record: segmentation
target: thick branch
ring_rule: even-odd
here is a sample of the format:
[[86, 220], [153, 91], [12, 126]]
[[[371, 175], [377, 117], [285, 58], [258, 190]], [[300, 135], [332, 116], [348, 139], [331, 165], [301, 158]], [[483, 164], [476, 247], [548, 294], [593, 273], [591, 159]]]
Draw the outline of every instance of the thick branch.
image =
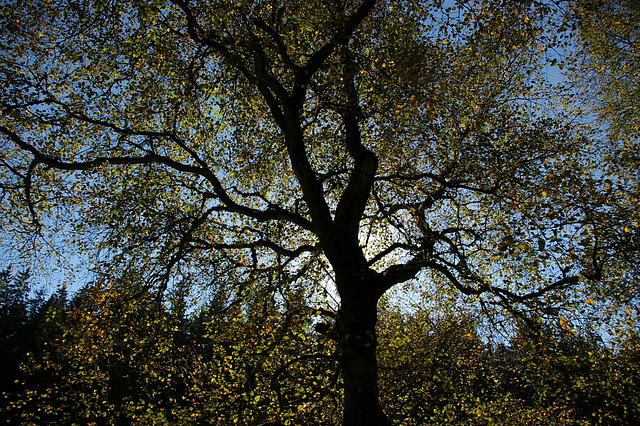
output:
[[254, 65], [255, 75], [251, 72], [240, 56], [235, 53], [213, 34], [203, 29], [197, 20], [187, 2], [183, 0], [171, 0], [184, 12], [187, 23], [187, 32], [192, 40], [203, 45], [208, 46], [221, 55], [228, 64], [242, 73], [248, 81], [258, 88], [273, 114], [274, 119], [281, 128], [284, 124], [284, 119], [281, 105], [278, 101], [283, 102], [287, 97], [286, 89], [270, 74], [268, 61], [259, 43], [259, 39], [255, 37], [251, 44], [252, 53], [254, 57]]
[[[410, 260], [404, 264], [394, 265], [386, 269], [381, 275], [379, 294], [381, 295], [395, 285], [415, 278], [420, 271], [430, 269], [438, 272], [444, 276], [457, 290], [466, 295], [480, 295], [486, 293], [497, 295], [504, 303], [515, 302], [527, 302], [538, 298], [553, 291], [564, 289], [579, 283], [582, 277], [588, 280], [600, 280], [602, 272], [596, 258], [596, 249], [592, 257], [594, 271], [590, 273], [585, 272], [578, 275], [565, 276], [537, 290], [523, 294], [519, 294], [503, 288], [489, 284], [470, 270], [464, 257], [451, 241], [445, 238], [452, 247], [452, 251], [461, 260], [455, 264], [436, 258], [432, 258], [426, 253], [418, 253]], [[464, 284], [463, 280], [469, 281], [473, 286]], [[457, 276], [455, 271], [461, 276], [462, 280]], [[442, 261], [444, 264], [439, 263], [438, 260]]]
[[311, 75], [317, 71], [331, 54], [334, 52], [337, 47], [346, 43], [354, 32], [369, 14], [377, 1], [375, 0], [364, 0], [353, 14], [348, 17], [343, 27], [330, 40], [311, 56], [303, 68], [307, 75]]
[[303, 67], [299, 68], [296, 73], [296, 84], [292, 94], [292, 99], [297, 102], [303, 98], [307, 88], [313, 76], [333, 53], [338, 46], [346, 44], [352, 35], [369, 14], [375, 5], [376, 0], [364, 0], [355, 12], [347, 18], [345, 24], [339, 31], [334, 34], [332, 38], [312, 55]]
[[404, 243], [394, 243], [378, 253], [368, 261], [368, 265], [373, 265], [382, 259], [396, 250], [412, 250], [416, 248], [412, 245]]
[[[109, 165], [132, 165], [155, 164], [165, 165], [175, 170], [203, 177], [213, 186], [215, 198], [221, 202], [225, 207], [216, 209], [248, 216], [260, 221], [285, 220], [298, 225], [305, 229], [313, 231], [313, 226], [310, 221], [297, 214], [273, 205], [266, 210], [260, 210], [240, 205], [231, 199], [215, 174], [205, 166], [204, 162], [196, 156], [196, 161], [202, 162], [202, 167], [184, 164], [164, 156], [151, 153], [140, 156], [97, 157], [91, 160], [78, 162], [66, 162], [46, 154], [24, 140], [5, 126], [0, 125], [0, 132], [4, 134], [19, 147], [33, 155], [33, 161], [30, 170], [34, 169], [39, 164], [43, 164], [49, 167], [61, 170], [72, 171], [90, 170], [100, 166]], [[165, 133], [149, 132], [136, 133], [128, 129], [121, 129], [110, 124], [111, 129], [117, 132], [126, 134], [163, 136], [168, 137], [173, 136]], [[180, 147], [186, 148], [185, 144], [181, 142]], [[195, 155], [190, 149], [189, 154]], [[93, 120], [94, 124], [99, 122]]]
[[494, 184], [488, 188], [484, 188], [471, 185], [464, 181], [452, 179], [448, 179], [449, 170], [445, 170], [445, 172], [441, 174], [437, 174], [428, 172], [411, 175], [395, 174], [384, 176], [380, 176], [376, 177], [376, 181], [381, 181], [390, 182], [399, 185], [398, 181], [402, 181], [413, 182], [425, 179], [430, 179], [440, 184], [442, 189], [461, 189], [487, 195], [495, 195], [499, 189], [499, 183]]
[[378, 166], [378, 160], [374, 153], [369, 150], [363, 145], [359, 126], [360, 110], [358, 94], [355, 84], [356, 66], [346, 45], [342, 50], [341, 55], [343, 66], [343, 73], [344, 89], [348, 102], [341, 112], [345, 131], [345, 144], [348, 152], [354, 160], [354, 164], [348, 185], [341, 197], [336, 210], [336, 222], [349, 243], [357, 245], [359, 224], [370, 196]]
[[[289, 95], [282, 84], [270, 71], [271, 65], [258, 37], [254, 34], [248, 44], [250, 54], [253, 60], [253, 75], [248, 65], [218, 38], [201, 27], [186, 0], [172, 0], [185, 13], [189, 36], [194, 40], [209, 46], [221, 54], [228, 64], [237, 69], [259, 90], [268, 106], [275, 121], [283, 132], [292, 168], [300, 185], [317, 233], [328, 255], [335, 260], [342, 254], [337, 236], [345, 231], [357, 245], [357, 227], [368, 198], [377, 166], [377, 158], [361, 145], [356, 108], [349, 108], [345, 113], [346, 142], [354, 156], [355, 164], [350, 184], [342, 198], [340, 213], [341, 230], [336, 230], [322, 187], [308, 159], [305, 140], [302, 130], [300, 115], [308, 85], [314, 75], [339, 46], [346, 46], [352, 35], [374, 6], [375, 0], [364, 0], [355, 12], [350, 15], [342, 27], [334, 33], [330, 40], [311, 56], [303, 67], [294, 66], [288, 58], [283, 42], [272, 29], [260, 22], [254, 22], [257, 28], [267, 32], [274, 40], [286, 65], [287, 61], [295, 77], [293, 92]], [[345, 68], [348, 75], [349, 102], [357, 107], [357, 97], [354, 84], [354, 65], [349, 57]]]
[[0, 124], [0, 131], [12, 140], [17, 146], [33, 155], [35, 164], [44, 164], [55, 169], [71, 171], [88, 170], [104, 165], [127, 165], [150, 164], [162, 164], [170, 167], [176, 170], [198, 175], [205, 176], [206, 172], [202, 168], [184, 164], [156, 154], [146, 154], [141, 156], [97, 157], [89, 161], [71, 162], [65, 162], [42, 152], [32, 145], [26, 142], [16, 134], [4, 126]]
[[238, 249], [247, 249], [266, 248], [272, 250], [274, 253], [294, 259], [304, 253], [316, 252], [319, 249], [315, 246], [309, 245], [302, 245], [292, 250], [284, 247], [269, 240], [264, 239], [260, 239], [251, 242], [237, 243], [213, 243], [200, 239], [193, 238], [192, 241], [200, 245], [204, 248], [221, 250]]
[[284, 64], [293, 69], [300, 69], [296, 64], [294, 64], [290, 57], [281, 35], [274, 29], [261, 19], [257, 19], [255, 22], [256, 27], [266, 32], [272, 39], [276, 45], [279, 53], [281, 57]]

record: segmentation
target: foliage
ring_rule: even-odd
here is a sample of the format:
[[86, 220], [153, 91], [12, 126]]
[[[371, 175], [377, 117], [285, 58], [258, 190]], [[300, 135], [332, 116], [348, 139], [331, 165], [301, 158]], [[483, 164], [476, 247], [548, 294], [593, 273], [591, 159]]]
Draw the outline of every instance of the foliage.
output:
[[[270, 298], [257, 297], [248, 304], [221, 309], [212, 304], [187, 318], [179, 313], [180, 296], [169, 306], [159, 303], [139, 288], [124, 291], [114, 283], [110, 285], [94, 283], [85, 287], [61, 310], [46, 309], [44, 317], [48, 335], [38, 346], [23, 342], [12, 348], [20, 357], [20, 363], [8, 364], [6, 371], [19, 386], [3, 386], [3, 418], [10, 424], [202, 424], [264, 424], [270, 421], [285, 424], [325, 424], [339, 417], [339, 394], [332, 350], [308, 333], [309, 312], [303, 310], [279, 311]], [[2, 320], [10, 331], [21, 330], [22, 325], [5, 321], [11, 319], [10, 313], [3, 313]], [[38, 324], [37, 319], [30, 319], [29, 326]]]
[[[22, 252], [37, 253], [64, 245], [89, 258], [97, 287], [88, 290], [93, 308], [80, 305], [69, 312], [87, 332], [68, 332], [52, 355], [77, 360], [63, 367], [79, 379], [78, 413], [96, 413], [88, 383], [98, 380], [103, 391], [116, 372], [139, 387], [130, 392], [111, 385], [110, 410], [122, 419], [142, 416], [151, 405], [172, 412], [174, 389], [140, 368], [156, 364], [190, 393], [186, 368], [196, 355], [177, 353], [182, 368], [148, 353], [169, 349], [174, 324], [165, 321], [164, 297], [208, 288], [217, 293], [225, 306], [242, 305], [220, 324], [236, 332], [265, 330], [256, 353], [245, 346], [210, 349], [217, 354], [234, 354], [233, 374], [207, 364], [207, 374], [232, 380], [222, 400], [202, 402], [216, 415], [234, 397], [247, 403], [224, 414], [263, 422], [296, 406], [313, 423], [315, 405], [304, 406], [298, 397], [342, 407], [342, 424], [390, 424], [379, 403], [376, 329], [378, 300], [401, 283], [416, 283], [431, 301], [453, 297], [499, 319], [507, 312], [517, 319], [579, 313], [583, 306], [607, 306], [613, 318], [632, 318], [638, 307], [639, 239], [636, 138], [611, 139], [586, 126], [571, 89], [547, 79], [547, 70], [563, 66], [554, 53], [574, 42], [558, 7], [539, 1], [271, 1], [98, 1], [92, 2], [7, 1], [1, 5], [0, 68], [1, 201], [3, 223]], [[334, 403], [335, 392], [281, 394], [263, 399], [269, 380], [255, 376], [255, 369], [270, 370], [264, 354], [276, 354], [274, 319], [307, 304], [327, 316], [318, 339], [332, 339], [341, 375], [343, 403]], [[623, 66], [597, 86], [612, 99], [628, 98], [634, 79]], [[617, 23], [617, 12], [636, 10], [623, 1], [601, 12], [612, 19], [604, 28], [632, 40], [626, 52], [633, 59], [635, 36]], [[601, 27], [586, 24], [581, 33], [587, 47]], [[111, 353], [89, 355], [96, 340], [104, 338]], [[143, 401], [136, 391], [158, 385], [157, 397]], [[33, 367], [58, 378], [68, 373], [46, 365]], [[302, 377], [272, 370], [275, 376], [293, 383]], [[452, 389], [436, 387], [423, 393], [431, 399]], [[458, 343], [475, 355], [475, 343], [461, 339]], [[267, 310], [252, 312], [244, 297]], [[138, 304], [117, 305], [135, 293]], [[448, 402], [429, 415], [448, 413]], [[184, 318], [177, 311], [168, 316], [179, 324]], [[282, 365], [299, 366], [282, 355]], [[313, 368], [330, 368], [329, 360]], [[160, 340], [147, 340], [156, 330]], [[323, 390], [329, 383], [315, 380]]]
[[0, 419], [9, 423], [24, 411], [29, 412], [36, 409], [31, 398], [20, 393], [28, 389], [33, 391], [45, 383], [50, 384], [48, 377], [42, 374], [29, 374], [21, 368], [34, 356], [39, 356], [43, 350], [57, 340], [63, 332], [62, 320], [66, 307], [66, 292], [63, 287], [47, 298], [42, 290], [33, 289], [28, 271], [23, 271], [15, 275], [9, 269], [2, 271], [0, 277], [0, 334], [3, 343], [0, 349], [0, 362], [3, 367], [0, 379], [0, 389], [2, 393]]
[[[340, 424], [341, 384], [336, 370], [335, 347], [327, 347], [309, 327], [309, 313], [295, 309], [284, 311], [275, 308], [270, 300], [257, 297], [245, 306], [220, 307], [213, 302], [185, 317], [178, 314], [179, 296], [169, 306], [155, 303], [140, 293], [133, 298], [105, 285], [90, 284], [59, 310], [47, 309], [44, 323], [32, 316], [28, 322], [45, 326], [47, 335], [37, 347], [27, 341], [13, 347], [21, 357], [20, 365], [7, 365], [4, 373], [18, 379], [18, 386], [3, 387], [2, 419], [8, 424], [246, 424], [318, 424]], [[379, 324], [381, 402], [395, 425], [453, 424], [621, 424], [635, 424], [640, 417], [637, 388], [640, 383], [639, 350], [636, 337], [629, 337], [616, 353], [595, 336], [557, 324], [523, 323], [511, 340], [493, 344], [480, 336], [477, 319], [468, 314], [435, 316], [433, 311], [419, 310], [411, 313], [386, 305]], [[11, 315], [6, 309], [0, 320], [18, 330], [25, 325], [5, 322]]]
[[640, 381], [634, 336], [627, 339], [628, 349], [616, 353], [596, 336], [583, 330], [574, 330], [555, 324], [523, 323], [511, 340], [493, 344], [480, 337], [477, 320], [468, 315], [435, 317], [432, 312], [421, 310], [408, 314], [392, 309], [382, 315], [380, 338], [381, 389], [386, 410], [395, 423], [404, 425], [451, 424], [495, 425], [508, 424], [546, 425], [635, 424], [640, 418], [637, 391]]
[[[593, 293], [602, 299], [614, 299], [619, 295], [630, 300], [634, 297], [619, 289], [620, 282], [632, 279], [628, 270], [640, 271], [638, 251], [640, 247], [638, 205], [640, 198], [640, 188], [638, 181], [640, 167], [639, 146], [640, 137], [639, 116], [640, 58], [639, 54], [640, 12], [637, 2], [625, 1], [576, 0], [571, 2], [565, 22], [572, 25], [575, 32], [572, 49], [566, 62], [574, 66], [567, 74], [572, 80], [573, 89], [576, 96], [575, 108], [582, 111], [582, 118], [591, 128], [591, 142], [588, 148], [602, 164], [593, 172], [601, 177], [588, 183], [590, 197], [583, 200], [587, 214], [596, 227], [602, 230], [597, 236], [601, 244], [617, 248], [616, 255], [608, 261], [610, 270], [615, 270], [615, 282], [600, 283]], [[626, 311], [636, 315], [637, 308], [626, 307]]]
[[505, 354], [507, 368], [502, 367], [506, 383], [511, 384], [511, 392], [529, 406], [538, 407], [547, 407], [548, 415], [562, 420], [569, 424], [633, 424], [639, 417], [637, 391], [639, 380], [637, 365], [632, 361], [628, 363], [630, 354], [614, 353], [611, 348], [603, 345], [595, 335], [579, 334], [566, 327], [553, 327], [547, 326], [537, 327], [523, 326], [509, 348], [512, 354]]
[[640, 6], [633, 0], [614, 0], [610, 1], [594, 0], [579, 0], [574, 2], [572, 12], [578, 31], [579, 48], [577, 52], [581, 67], [582, 77], [590, 80], [586, 85], [590, 90], [589, 94], [599, 103], [599, 113], [608, 123], [614, 133], [621, 137], [629, 137], [628, 132], [635, 138], [640, 134], [640, 126], [638, 106], [640, 102], [640, 92], [637, 85], [640, 80], [640, 23]]

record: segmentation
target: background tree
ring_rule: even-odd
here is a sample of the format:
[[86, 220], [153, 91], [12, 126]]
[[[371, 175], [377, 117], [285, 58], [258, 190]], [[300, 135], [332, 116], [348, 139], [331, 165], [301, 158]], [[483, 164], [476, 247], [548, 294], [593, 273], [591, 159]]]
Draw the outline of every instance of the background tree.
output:
[[30, 346], [27, 342], [29, 334], [24, 331], [28, 317], [28, 296], [29, 286], [26, 285], [28, 274], [24, 273], [14, 279], [11, 274], [10, 270], [4, 270], [0, 275], [0, 334], [4, 343], [0, 351], [0, 359], [5, 367], [3, 370], [0, 382], [0, 388], [7, 390], [17, 378], [15, 374], [17, 371], [23, 349]]
[[601, 117], [606, 120], [613, 133], [623, 137], [625, 133], [631, 133], [633, 138], [637, 138], [640, 133], [639, 115], [640, 93], [638, 87], [640, 72], [640, 7], [636, 2], [629, 0], [579, 0], [571, 3], [572, 20], [578, 32], [578, 47], [576, 51], [579, 61], [580, 70], [592, 102], [594, 101]]
[[[626, 287], [627, 291], [616, 290], [621, 282], [626, 281], [627, 270], [639, 271], [638, 252], [640, 245], [640, 219], [637, 206], [640, 199], [639, 173], [640, 161], [638, 144], [640, 133], [638, 88], [640, 84], [639, 27], [640, 10], [635, 1], [603, 1], [577, 0], [568, 3], [569, 7], [565, 21], [573, 27], [575, 34], [566, 74], [570, 77], [573, 91], [584, 121], [590, 129], [592, 142], [584, 149], [591, 151], [593, 156], [604, 160], [596, 172], [602, 177], [589, 183], [591, 198], [584, 201], [585, 208], [594, 224], [603, 231], [598, 237], [603, 246], [614, 247], [617, 254], [608, 261], [611, 269], [617, 268], [619, 279], [604, 283], [596, 293], [609, 300], [620, 297], [629, 301], [633, 300], [628, 291], [637, 294], [632, 285]], [[637, 317], [637, 304], [631, 303], [624, 309]]]
[[503, 385], [527, 407], [543, 407], [549, 417], [568, 424], [591, 424], [596, 421], [605, 424], [633, 424], [639, 417], [634, 388], [638, 386], [637, 363], [626, 361], [624, 355], [615, 352], [589, 331], [567, 327], [567, 324], [523, 325], [511, 342], [508, 350], [506, 368], [502, 368]]
[[133, 276], [158, 298], [172, 285], [211, 286], [231, 297], [257, 281], [285, 307], [319, 298], [331, 282], [340, 299], [333, 323], [320, 328], [337, 343], [344, 390], [343, 424], [389, 424], [378, 402], [376, 350], [377, 301], [390, 288], [412, 279], [424, 282], [433, 299], [453, 294], [492, 310], [550, 312], [568, 303], [580, 304], [590, 285], [611, 271], [616, 290], [633, 302], [637, 295], [627, 290], [637, 273], [624, 262], [609, 262], [632, 245], [602, 243], [619, 226], [593, 219], [601, 208], [591, 197], [605, 160], [582, 150], [590, 142], [572, 120], [573, 114], [554, 107], [562, 93], [545, 79], [547, 52], [557, 44], [554, 9], [537, 2], [277, 1], [216, 2], [176, 1], [75, 3], [6, 2], [2, 7], [1, 72], [3, 199], [5, 222], [17, 238], [72, 228], [76, 247], [97, 255], [94, 271], [125, 283]]
[[[177, 291], [159, 305], [146, 290], [131, 283], [105, 282], [86, 285], [70, 302], [61, 294], [38, 299], [38, 315], [29, 315], [26, 323], [8, 322], [13, 314], [3, 309], [0, 321], [11, 334], [29, 329], [27, 344], [9, 345], [13, 358], [21, 360], [3, 369], [9, 387], [3, 385], [1, 419], [7, 424], [158, 424], [290, 424], [331, 425], [341, 423], [341, 385], [334, 346], [311, 329], [313, 311], [281, 308], [256, 282], [242, 302], [215, 300], [190, 313], [183, 312], [184, 297]], [[640, 417], [637, 387], [640, 382], [637, 337], [630, 336], [614, 351], [587, 329], [556, 321], [523, 323], [511, 339], [489, 340], [477, 311], [454, 314], [438, 307], [418, 305], [410, 312], [384, 302], [380, 313], [378, 358], [380, 363], [381, 405], [395, 424], [409, 425], [438, 424], [635, 424]]]
[[48, 374], [29, 374], [22, 368], [33, 356], [37, 357], [62, 335], [62, 321], [65, 312], [67, 299], [66, 290], [61, 288], [47, 298], [43, 288], [38, 288], [33, 283], [27, 270], [14, 275], [8, 268], [0, 274], [0, 333], [3, 343], [0, 353], [0, 361], [3, 366], [0, 382], [1, 401], [0, 420], [7, 424], [19, 424], [24, 413], [37, 411], [37, 406], [29, 395], [56, 384]]
[[[40, 341], [41, 333], [37, 335], [38, 344], [7, 345], [19, 362], [9, 363], [4, 371], [2, 417], [7, 424], [64, 423], [99, 424], [203, 424], [338, 424], [341, 406], [334, 350], [310, 334], [310, 311], [279, 311], [268, 294], [257, 292], [251, 300], [226, 306], [212, 304], [187, 316], [179, 312], [180, 296], [176, 297], [171, 305], [156, 303], [147, 291], [135, 286], [104, 282], [88, 284], [70, 302], [54, 309], [47, 308], [25, 324], [31, 330], [46, 324], [48, 336]], [[16, 317], [4, 312], [0, 319], [12, 333], [24, 331], [25, 325], [5, 321]]]
[[640, 417], [636, 389], [639, 383], [638, 364], [631, 354], [637, 352], [634, 336], [628, 336], [624, 344], [614, 350], [586, 327], [569, 325], [560, 321], [537, 321], [523, 322], [511, 338], [490, 339], [478, 322], [482, 318], [472, 313], [440, 316], [438, 310], [419, 308], [409, 313], [394, 309], [380, 312], [380, 377], [382, 402], [390, 418], [397, 424], [408, 425], [443, 424], [512, 425], [519, 424], [546, 425], [635, 424]]

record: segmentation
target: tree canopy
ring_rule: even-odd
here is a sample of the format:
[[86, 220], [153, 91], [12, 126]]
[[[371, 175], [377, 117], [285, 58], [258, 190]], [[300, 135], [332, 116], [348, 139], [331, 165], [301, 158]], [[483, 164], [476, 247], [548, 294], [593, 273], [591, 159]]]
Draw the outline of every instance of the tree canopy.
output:
[[[344, 399], [342, 424], [390, 424], [379, 403], [376, 324], [378, 302], [385, 293], [406, 283], [418, 285], [427, 304], [449, 299], [472, 303], [499, 322], [506, 314], [533, 325], [537, 316], [566, 319], [568, 314], [597, 316], [593, 309], [604, 306], [621, 323], [637, 314], [639, 221], [636, 136], [620, 141], [588, 127], [584, 106], [576, 106], [575, 87], [548, 77], [573, 59], [562, 51], [584, 41], [585, 55], [603, 54], [594, 38], [603, 27], [623, 35], [628, 43], [612, 42], [631, 55], [637, 53], [637, 40], [617, 18], [593, 26], [578, 6], [567, 10], [538, 1], [236, 1], [5, 1], [1, 16], [4, 32], [0, 44], [3, 225], [23, 250], [62, 243], [91, 258], [94, 276], [115, 291], [152, 295], [159, 304], [171, 293], [208, 287], [221, 307], [231, 307], [255, 290], [285, 310], [306, 308], [322, 317], [315, 330], [337, 345]], [[636, 77], [626, 69], [602, 76], [604, 99], [628, 99]], [[599, 9], [605, 16], [636, 9], [613, 4]]]
[[[0, 355], [3, 367], [0, 420], [7, 425], [40, 424], [159, 424], [326, 425], [341, 424], [342, 390], [334, 344], [315, 335], [311, 312], [278, 309], [271, 298], [257, 287], [245, 305], [223, 310], [215, 301], [188, 315], [179, 309], [182, 299], [177, 293], [159, 305], [147, 291], [135, 297], [94, 282], [69, 297], [64, 291], [47, 297], [25, 295], [34, 289], [28, 274], [3, 271], [2, 282], [10, 292], [0, 292], [0, 325], [4, 343]], [[637, 334], [629, 336], [614, 350], [587, 328], [546, 322], [533, 327], [523, 322], [510, 339], [491, 343], [480, 337], [477, 316], [450, 312], [438, 317], [433, 309], [421, 307], [409, 313], [385, 301], [381, 307], [378, 322], [381, 405], [394, 424], [408, 425], [443, 424], [533, 424], [542, 425], [635, 424], [639, 416], [640, 351]], [[23, 297], [13, 297], [15, 288], [23, 288]]]

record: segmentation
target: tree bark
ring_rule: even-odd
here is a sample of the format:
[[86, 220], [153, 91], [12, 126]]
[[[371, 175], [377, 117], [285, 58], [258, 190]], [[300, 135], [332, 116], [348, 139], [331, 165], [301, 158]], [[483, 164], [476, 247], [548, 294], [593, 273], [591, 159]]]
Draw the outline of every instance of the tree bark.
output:
[[[343, 426], [387, 426], [392, 425], [379, 405], [378, 382], [378, 371], [376, 355], [377, 343], [376, 333], [377, 311], [377, 302], [378, 298], [372, 290], [373, 286], [356, 285], [349, 286], [350, 291], [343, 291], [341, 295], [341, 307], [337, 321], [337, 327], [340, 339], [341, 356], [340, 360], [344, 385], [344, 395]], [[356, 278], [356, 282], [362, 280]]]

